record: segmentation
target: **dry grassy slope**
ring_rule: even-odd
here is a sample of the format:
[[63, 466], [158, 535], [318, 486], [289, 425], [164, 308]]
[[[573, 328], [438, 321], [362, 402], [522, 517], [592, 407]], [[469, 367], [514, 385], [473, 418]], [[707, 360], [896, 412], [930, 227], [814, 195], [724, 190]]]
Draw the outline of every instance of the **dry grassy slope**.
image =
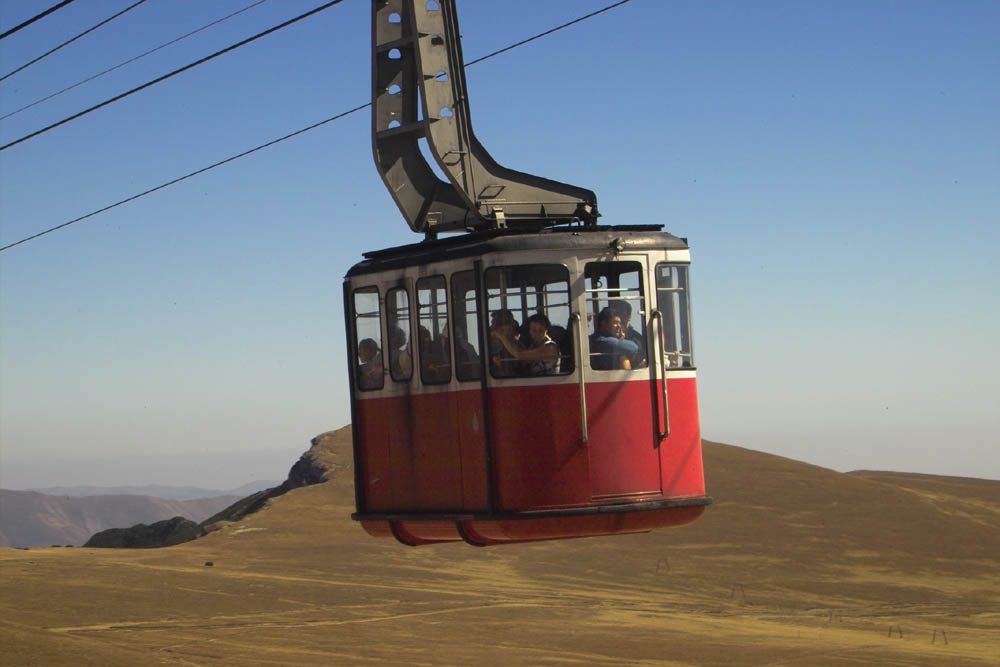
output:
[[[477, 549], [457, 543], [410, 549], [391, 541], [368, 538], [348, 517], [354, 503], [349, 429], [323, 436], [309, 456], [329, 464], [328, 483], [292, 490], [260, 511], [194, 542], [156, 551], [49, 549], [28, 552], [0, 550], [0, 641], [9, 664], [147, 664], [359, 664], [371, 661], [417, 664], [816, 664], [991, 665], [1000, 654], [1000, 546], [996, 522], [998, 482], [921, 477], [904, 487], [889, 478], [843, 474], [732, 446], [706, 442], [705, 459], [715, 503], [695, 525], [650, 534]], [[974, 516], [941, 499], [940, 484], [980, 510]]]

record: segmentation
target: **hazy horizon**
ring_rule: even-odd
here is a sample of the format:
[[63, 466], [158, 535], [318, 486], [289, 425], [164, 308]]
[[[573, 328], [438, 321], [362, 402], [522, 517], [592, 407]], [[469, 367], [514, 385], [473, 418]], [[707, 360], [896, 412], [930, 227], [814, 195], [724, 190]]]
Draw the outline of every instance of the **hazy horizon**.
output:
[[[501, 165], [595, 190], [605, 224], [657, 224], [690, 241], [694, 339], [703, 437], [840, 470], [869, 469], [1000, 479], [1000, 377], [997, 251], [1000, 247], [1000, 100], [998, 2], [712, 2], [632, 2], [468, 68], [469, 98], [477, 136]], [[415, 242], [372, 164], [369, 114], [365, 110], [0, 254], [0, 487], [154, 483], [226, 485], [283, 474], [315, 435], [350, 422], [341, 281], [364, 251]], [[355, 107], [370, 100], [370, 0], [351, 0], [0, 153], [0, 246], [14, 242]], [[247, 5], [246, 0], [205, 3], [146, 3], [0, 83], [0, 136], [5, 144], [316, 7], [315, 0], [268, 2], [28, 110], [15, 110]], [[479, 57], [611, 4], [610, 0], [484, 3], [458, 1], [466, 60]], [[7, 73], [122, 8], [115, 2], [74, 3], [0, 41], [0, 64]], [[49, 8], [51, 0], [4, 3], [3, 31]]]

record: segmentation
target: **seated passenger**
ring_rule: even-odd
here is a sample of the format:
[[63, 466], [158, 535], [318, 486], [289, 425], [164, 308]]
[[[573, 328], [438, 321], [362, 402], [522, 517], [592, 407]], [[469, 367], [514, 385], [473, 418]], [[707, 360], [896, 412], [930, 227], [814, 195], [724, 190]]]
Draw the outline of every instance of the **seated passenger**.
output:
[[412, 359], [409, 351], [408, 338], [406, 333], [400, 326], [394, 326], [389, 333], [389, 337], [390, 349], [389, 353], [390, 361], [390, 371], [394, 380], [408, 380], [412, 375]]
[[639, 347], [634, 341], [626, 340], [622, 324], [621, 316], [611, 307], [606, 307], [598, 314], [596, 330], [589, 338], [591, 353], [591, 367], [596, 370], [614, 370], [618, 369], [631, 370], [632, 366], [629, 358], [639, 354]]
[[638, 331], [631, 326], [632, 308], [631, 304], [626, 300], [616, 300], [609, 303], [609, 307], [616, 311], [621, 318], [624, 339], [635, 342], [639, 349], [639, 354], [630, 357], [630, 363], [632, 368], [641, 368], [647, 365], [646, 354], [645, 356], [646, 346], [644, 336]]
[[419, 337], [421, 360], [421, 375], [423, 381], [431, 384], [448, 382], [451, 378], [450, 357], [450, 349], [448, 345], [448, 339], [442, 334], [435, 340], [430, 331], [424, 326], [419, 326]]
[[548, 334], [551, 339], [555, 342], [560, 352], [560, 359], [559, 372], [564, 374], [572, 372], [574, 368], [572, 346], [572, 341], [566, 328], [559, 325], [553, 325], [549, 327]]
[[529, 347], [523, 348], [498, 330], [491, 330], [491, 336], [500, 342], [509, 354], [515, 359], [525, 363], [525, 374], [533, 376], [553, 375], [559, 373], [559, 346], [547, 335], [551, 323], [543, 313], [536, 313], [527, 320], [528, 328]]
[[467, 340], [463, 332], [456, 332], [455, 340], [456, 370], [456, 375], [461, 379], [465, 380], [480, 379], [480, 359], [477, 351], [473, 345]]
[[501, 340], [506, 339], [512, 342], [519, 347], [519, 337], [516, 333], [518, 325], [511, 311], [505, 309], [492, 312], [491, 319], [489, 346], [491, 371], [494, 377], [512, 377], [516, 375], [517, 365], [516, 358], [508, 352]]
[[374, 339], [366, 338], [359, 342], [358, 353], [360, 364], [358, 370], [358, 382], [361, 389], [374, 389], [381, 388], [383, 384], [383, 369], [381, 355], [378, 345]]

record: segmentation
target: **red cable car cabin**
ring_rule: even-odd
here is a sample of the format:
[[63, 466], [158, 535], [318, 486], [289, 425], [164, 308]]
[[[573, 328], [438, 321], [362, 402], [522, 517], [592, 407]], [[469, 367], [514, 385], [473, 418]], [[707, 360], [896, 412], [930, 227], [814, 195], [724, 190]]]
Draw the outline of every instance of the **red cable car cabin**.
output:
[[[345, 284], [355, 462], [356, 518], [371, 536], [394, 536], [408, 546], [461, 540], [478, 545], [639, 532], [690, 523], [712, 502], [705, 494], [691, 329], [688, 273], [690, 256], [686, 242], [655, 227], [557, 227], [540, 232], [486, 231], [370, 253], [347, 273]], [[534, 340], [525, 323], [538, 312], [549, 321], [547, 335], [559, 349], [555, 363], [520, 362], [507, 348], [522, 349]]]

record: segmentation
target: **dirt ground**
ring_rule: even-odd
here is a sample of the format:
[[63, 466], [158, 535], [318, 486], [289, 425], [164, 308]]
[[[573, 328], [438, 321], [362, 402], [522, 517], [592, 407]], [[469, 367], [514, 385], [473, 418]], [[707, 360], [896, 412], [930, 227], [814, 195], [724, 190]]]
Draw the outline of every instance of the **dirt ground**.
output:
[[280, 665], [393, 663], [397, 664], [598, 665], [1000, 665], [1000, 482], [890, 473], [841, 473], [727, 445], [706, 443], [705, 456], [710, 492], [717, 500], [695, 525], [647, 534], [478, 549], [457, 543], [408, 549], [394, 541], [370, 538], [349, 517], [354, 499], [347, 432], [332, 455], [341, 465], [331, 482], [292, 491], [258, 513], [191, 543], [163, 549], [129, 551], [71, 548], [0, 550], [0, 662], [5, 665]]

